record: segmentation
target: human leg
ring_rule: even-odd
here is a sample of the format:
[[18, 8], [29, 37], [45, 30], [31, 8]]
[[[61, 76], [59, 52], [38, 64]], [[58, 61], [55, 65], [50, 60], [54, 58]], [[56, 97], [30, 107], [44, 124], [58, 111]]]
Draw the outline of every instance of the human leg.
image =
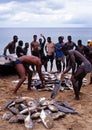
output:
[[79, 100], [79, 95], [82, 84], [82, 81], [83, 79], [86, 75], [85, 71], [83, 66], [80, 66], [77, 70], [75, 74], [73, 75], [71, 79], [72, 81], [74, 91], [75, 95], [75, 99], [78, 100]]
[[15, 91], [14, 89], [14, 94], [16, 94], [18, 89], [19, 89], [22, 84], [26, 79], [26, 75], [24, 66], [22, 65], [24, 64], [16, 64], [16, 66], [15, 67], [20, 77], [20, 79], [17, 85], [16, 86]]

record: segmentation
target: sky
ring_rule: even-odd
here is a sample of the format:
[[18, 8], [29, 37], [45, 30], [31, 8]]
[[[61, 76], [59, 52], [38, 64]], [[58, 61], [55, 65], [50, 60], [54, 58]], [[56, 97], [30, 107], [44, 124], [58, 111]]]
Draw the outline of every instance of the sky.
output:
[[0, 0], [0, 27], [92, 27], [92, 0]]

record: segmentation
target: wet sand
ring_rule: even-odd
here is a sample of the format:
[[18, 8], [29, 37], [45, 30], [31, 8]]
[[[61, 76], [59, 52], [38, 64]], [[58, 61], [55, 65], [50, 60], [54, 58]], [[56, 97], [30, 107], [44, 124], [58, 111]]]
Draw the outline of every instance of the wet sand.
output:
[[[57, 120], [54, 121], [54, 125], [52, 129], [53, 130], [92, 130], [92, 85], [88, 85], [89, 83], [89, 73], [86, 77], [88, 81], [86, 86], [82, 87], [81, 91], [80, 100], [78, 101], [76, 101], [72, 98], [74, 98], [74, 94], [72, 90], [64, 90], [63, 92], [59, 92], [55, 99], [55, 100], [62, 101], [68, 101], [75, 109], [77, 111], [81, 114], [79, 115], [67, 114], [64, 118]], [[17, 80], [18, 78], [18, 76], [14, 75], [12, 76], [4, 76], [0, 77], [0, 130], [15, 130], [17, 129], [22, 130], [26, 130], [24, 124], [12, 123], [11, 125], [9, 122], [2, 119], [2, 116], [5, 111], [4, 109], [3, 109], [6, 102], [11, 99], [15, 99], [15, 95], [12, 94], [14, 89], [16, 85], [17, 84], [12, 83], [13, 80]], [[48, 100], [49, 96], [50, 98], [51, 92], [45, 91], [40, 91], [40, 92], [36, 90], [30, 91], [27, 90], [27, 86], [26, 85], [22, 85], [17, 94], [19, 97], [19, 95], [24, 96], [28, 96], [33, 98], [46, 97]], [[35, 123], [34, 128], [34, 130], [46, 130], [42, 123]]]

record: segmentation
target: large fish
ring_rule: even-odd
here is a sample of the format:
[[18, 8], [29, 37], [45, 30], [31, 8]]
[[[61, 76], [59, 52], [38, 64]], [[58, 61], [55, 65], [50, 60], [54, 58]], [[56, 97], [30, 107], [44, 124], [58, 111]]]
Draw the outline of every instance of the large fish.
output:
[[40, 117], [42, 121], [42, 122], [46, 128], [51, 129], [53, 126], [53, 120], [50, 114], [49, 116], [44, 110], [42, 110], [40, 116]]
[[74, 111], [74, 108], [66, 101], [65, 101], [61, 104], [63, 105], [67, 108], [68, 108]]
[[56, 83], [53, 90], [52, 89], [51, 98], [54, 99], [58, 92], [61, 86], [60, 82], [59, 81], [57, 82]]
[[34, 125], [30, 115], [30, 111], [27, 117], [26, 117], [24, 121], [25, 123], [25, 127], [29, 129], [33, 129]]
[[58, 110], [67, 114], [69, 113], [73, 114], [77, 114], [79, 113], [73, 110], [60, 105], [58, 103], [54, 102], [53, 104], [57, 107]]

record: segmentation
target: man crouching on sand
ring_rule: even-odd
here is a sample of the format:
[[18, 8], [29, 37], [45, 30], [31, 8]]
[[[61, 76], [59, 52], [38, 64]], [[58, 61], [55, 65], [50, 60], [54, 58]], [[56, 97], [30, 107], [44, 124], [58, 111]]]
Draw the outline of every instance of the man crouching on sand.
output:
[[[71, 68], [72, 70], [72, 75], [71, 80], [72, 82], [75, 95], [75, 100], [79, 100], [80, 88], [81, 90], [82, 82], [83, 78], [85, 77], [87, 73], [91, 72], [91, 66], [90, 62], [86, 59], [87, 58], [82, 55], [82, 54], [75, 50], [69, 50], [68, 51], [67, 46], [63, 46], [62, 49], [62, 50], [64, 54], [69, 56], [69, 60], [68, 65], [66, 69], [61, 75], [61, 82], [64, 77], [65, 72], [66, 74]], [[76, 64], [78, 64], [78, 68], [76, 68]]]
[[15, 67], [20, 77], [20, 79], [17, 85], [16, 86], [15, 91], [14, 89], [14, 94], [16, 94], [18, 89], [19, 89], [22, 84], [26, 79], [26, 74], [28, 74], [28, 90], [31, 90], [31, 86], [32, 76], [33, 73], [29, 68], [30, 65], [35, 65], [36, 67], [36, 69], [39, 75], [40, 79], [42, 83], [42, 87], [44, 88], [44, 82], [43, 84], [44, 79], [42, 75], [41, 66], [42, 66], [41, 61], [38, 57], [32, 56], [22, 56], [17, 59], [16, 60], [15, 62], [14, 60]]

